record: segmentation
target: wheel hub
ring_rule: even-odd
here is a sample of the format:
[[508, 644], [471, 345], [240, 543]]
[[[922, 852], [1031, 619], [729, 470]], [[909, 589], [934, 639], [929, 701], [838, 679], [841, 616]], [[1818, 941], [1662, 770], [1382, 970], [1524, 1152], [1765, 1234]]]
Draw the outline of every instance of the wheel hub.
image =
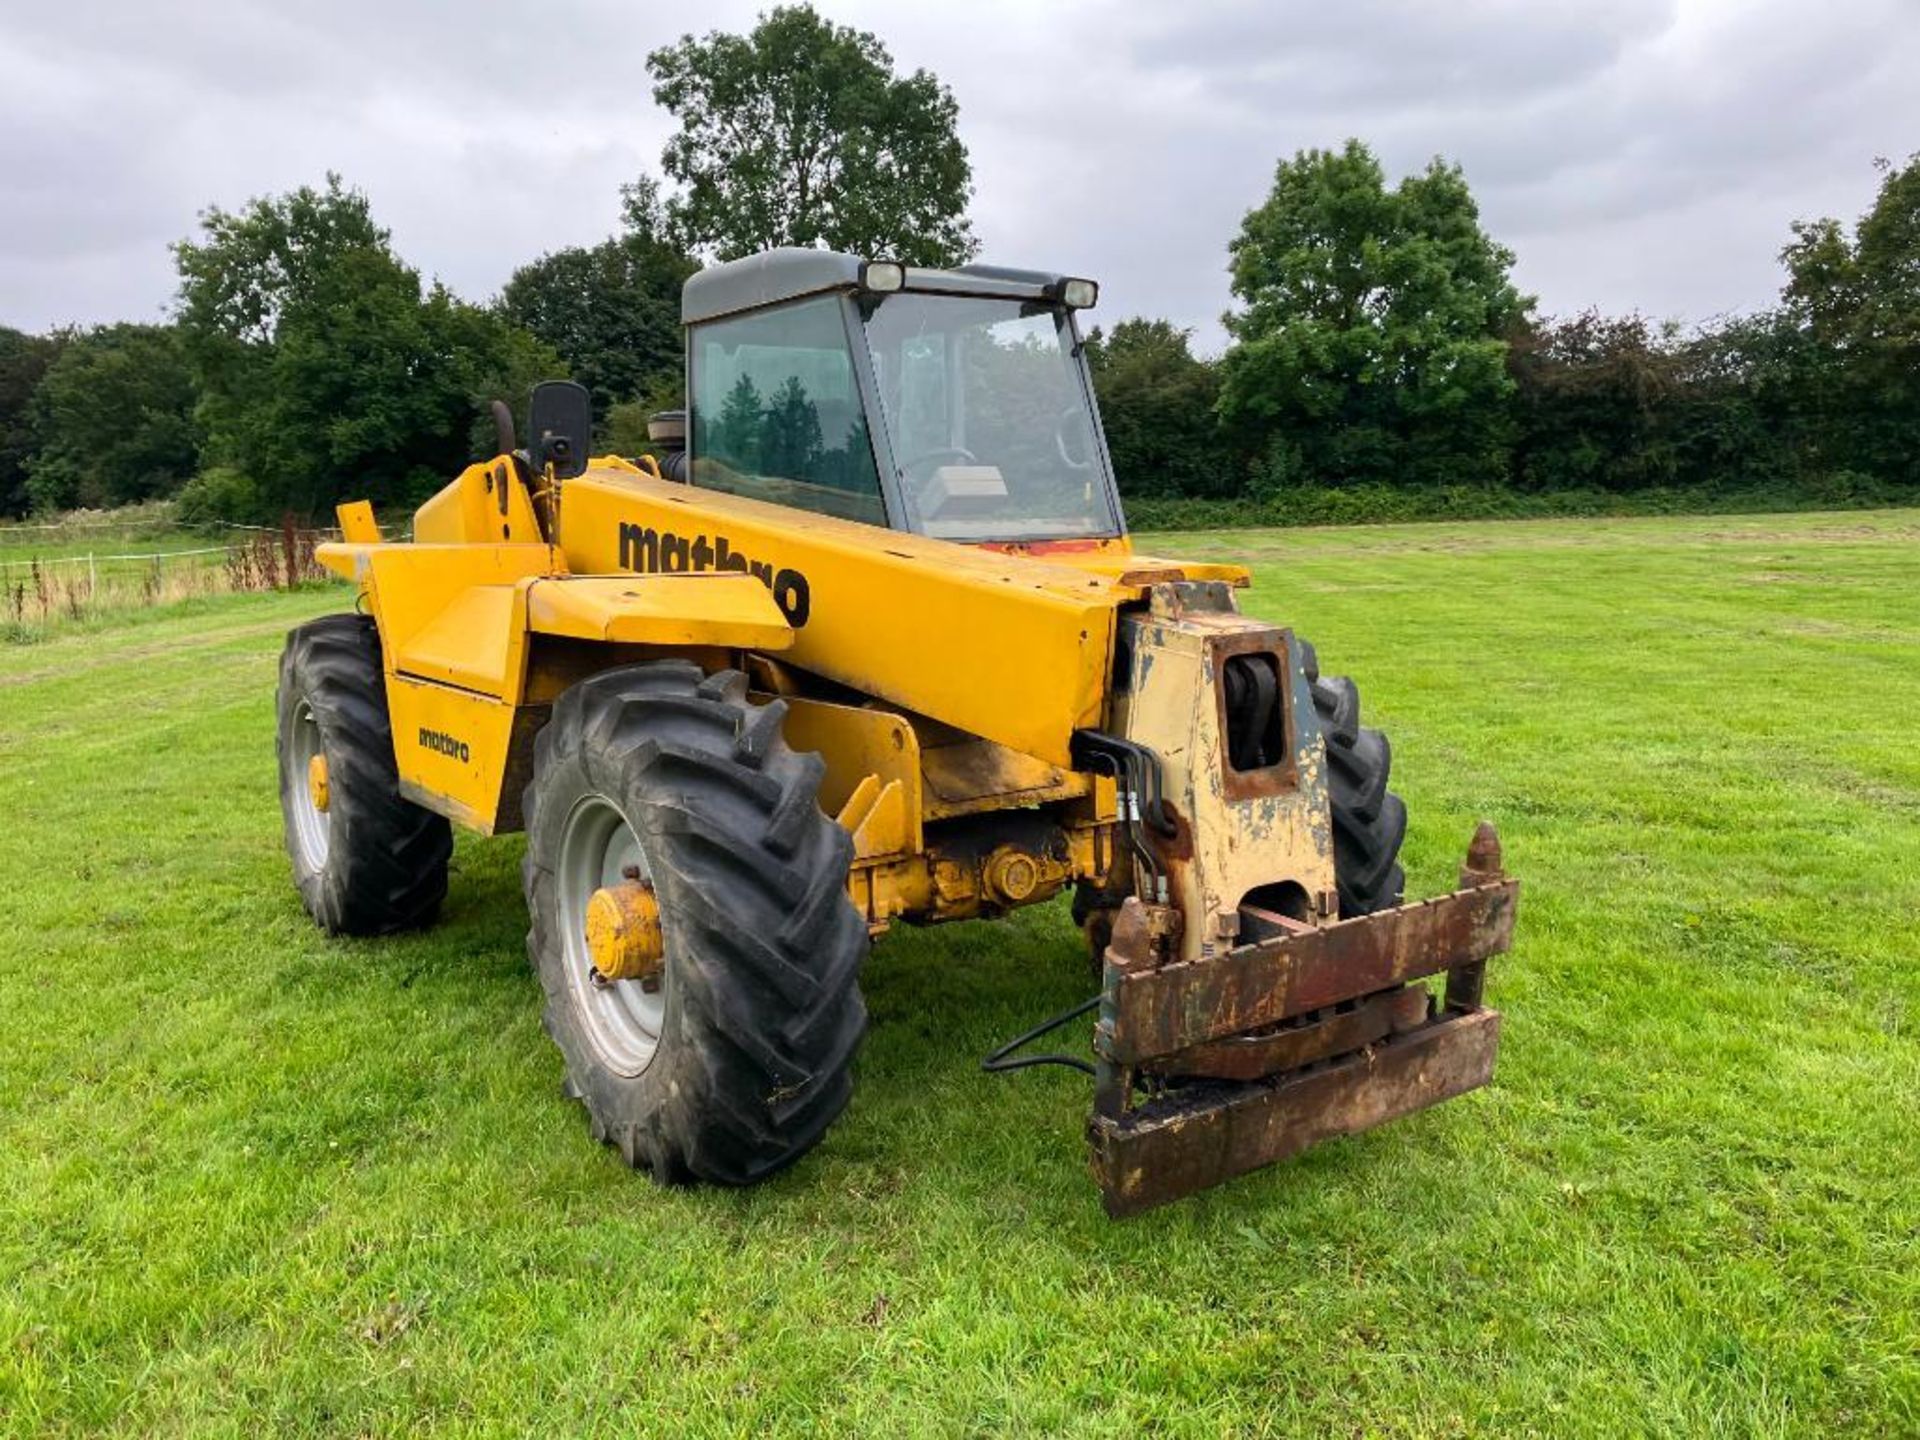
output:
[[663, 927], [645, 852], [619, 809], [605, 796], [589, 795], [576, 802], [564, 823], [555, 877], [559, 907], [558, 919], [572, 998], [588, 1036], [609, 1069], [629, 1077], [642, 1073], [654, 1058], [664, 1021], [666, 966]]
[[286, 797], [291, 834], [299, 864], [311, 873], [324, 870], [328, 862], [331, 843], [330, 774], [319, 724], [310, 703], [304, 698], [297, 703], [287, 743]]
[[664, 961], [664, 946], [658, 901], [650, 885], [630, 878], [619, 884], [596, 889], [586, 902], [585, 935], [587, 949], [595, 970], [608, 981], [631, 980], [645, 982], [658, 976]]

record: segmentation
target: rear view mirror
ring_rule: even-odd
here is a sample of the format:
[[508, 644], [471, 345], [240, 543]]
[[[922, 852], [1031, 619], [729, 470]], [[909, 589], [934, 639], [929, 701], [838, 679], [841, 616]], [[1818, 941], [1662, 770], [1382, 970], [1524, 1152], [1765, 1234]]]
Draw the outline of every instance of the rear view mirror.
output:
[[544, 472], [550, 465], [555, 479], [570, 479], [583, 473], [587, 467], [593, 422], [591, 396], [585, 387], [571, 381], [546, 381], [535, 386], [531, 395], [529, 429], [529, 456], [535, 472]]

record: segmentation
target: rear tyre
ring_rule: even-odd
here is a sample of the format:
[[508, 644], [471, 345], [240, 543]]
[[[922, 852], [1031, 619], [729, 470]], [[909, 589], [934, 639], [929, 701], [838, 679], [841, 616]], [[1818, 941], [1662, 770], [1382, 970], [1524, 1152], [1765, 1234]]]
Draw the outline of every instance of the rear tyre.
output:
[[[423, 925], [433, 919], [445, 895], [452, 840], [449, 821], [401, 796], [377, 630], [371, 618], [334, 614], [290, 631], [283, 653], [277, 694], [279, 782], [286, 842], [297, 887], [309, 914], [326, 932], [371, 936]], [[323, 809], [310, 780], [317, 759], [324, 767], [326, 795]]]
[[1360, 702], [1355, 682], [1345, 677], [1321, 677], [1315, 647], [1301, 640], [1302, 660], [1326, 748], [1334, 838], [1336, 880], [1342, 918], [1364, 915], [1402, 904], [1406, 878], [1398, 859], [1405, 834], [1408, 813], [1402, 800], [1388, 789], [1392, 749], [1381, 731], [1360, 726]]
[[[785, 703], [751, 704], [744, 676], [730, 670], [707, 676], [689, 662], [665, 661], [604, 672], [564, 692], [536, 743], [534, 776], [525, 796], [528, 845], [523, 871], [531, 918], [528, 948], [546, 995], [545, 1024], [566, 1061], [565, 1093], [583, 1103], [593, 1135], [663, 1182], [753, 1183], [784, 1167], [818, 1142], [849, 1101], [852, 1062], [867, 1022], [857, 977], [869, 944], [865, 923], [846, 893], [853, 841], [818, 805], [821, 758], [791, 751], [781, 734]], [[658, 982], [607, 981], [594, 969], [584, 941], [585, 904], [595, 888], [623, 878], [651, 883], [659, 905], [666, 956]]]

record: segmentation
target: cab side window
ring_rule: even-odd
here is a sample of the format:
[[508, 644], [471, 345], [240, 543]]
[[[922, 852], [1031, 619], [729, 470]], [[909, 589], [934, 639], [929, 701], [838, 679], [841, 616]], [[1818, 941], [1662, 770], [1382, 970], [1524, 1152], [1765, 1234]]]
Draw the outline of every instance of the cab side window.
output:
[[823, 296], [703, 325], [694, 331], [691, 367], [692, 480], [695, 485], [877, 525], [887, 522], [869, 431], [864, 417], [840, 299]]

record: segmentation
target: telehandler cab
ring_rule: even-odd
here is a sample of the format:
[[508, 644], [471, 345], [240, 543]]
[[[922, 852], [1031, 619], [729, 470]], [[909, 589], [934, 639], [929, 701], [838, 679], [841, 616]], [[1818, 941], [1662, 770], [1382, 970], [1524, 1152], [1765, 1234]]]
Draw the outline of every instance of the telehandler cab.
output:
[[687, 411], [656, 418], [662, 459], [587, 458], [593, 420], [585, 391], [564, 381], [537, 387], [523, 445], [501, 405], [499, 454], [468, 469], [417, 511], [408, 543], [384, 540], [365, 502], [340, 507], [343, 538], [319, 557], [359, 587], [359, 612], [319, 619], [290, 633], [277, 691], [281, 795], [295, 879], [308, 911], [330, 933], [376, 934], [429, 923], [446, 893], [452, 821], [485, 835], [524, 829], [530, 956], [545, 992], [545, 1020], [594, 1135], [661, 1180], [753, 1183], [802, 1155], [843, 1111], [866, 1018], [858, 976], [871, 941], [895, 924], [991, 917], [1068, 892], [1100, 965], [1099, 994], [1056, 1024], [1091, 1011], [1092, 1059], [996, 1052], [989, 1069], [1059, 1059], [1093, 1072], [1092, 1167], [1110, 1213], [1129, 1214], [1483, 1084], [1494, 1066], [1499, 1015], [1481, 1004], [1484, 961], [1508, 947], [1517, 896], [1490, 826], [1480, 827], [1455, 892], [1403, 905], [1403, 802], [1388, 789], [1388, 742], [1362, 724], [1352, 681], [1324, 675], [1305, 640], [1237, 612], [1245, 568], [1137, 555], [1127, 537], [1075, 317], [1098, 293], [1086, 279], [980, 265], [942, 271], [789, 248], [706, 269], [685, 284]]

